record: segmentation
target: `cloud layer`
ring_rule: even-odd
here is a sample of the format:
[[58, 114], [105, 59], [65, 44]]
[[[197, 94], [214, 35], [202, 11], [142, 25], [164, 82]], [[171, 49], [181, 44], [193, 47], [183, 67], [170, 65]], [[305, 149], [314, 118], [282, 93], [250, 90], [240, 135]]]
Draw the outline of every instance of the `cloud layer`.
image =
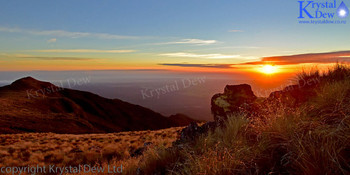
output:
[[202, 54], [188, 53], [182, 52], [178, 52], [176, 53], [170, 53], [160, 54], [161, 56], [174, 57], [183, 57], [196, 58], [213, 59], [226, 59], [237, 58], [241, 56], [239, 55], [232, 55], [216, 54]]
[[56, 38], [53, 38], [46, 41], [49, 43], [54, 43], [58, 40]]
[[171, 42], [157, 43], [154, 45], [160, 45], [177, 44], [184, 44], [201, 45], [209, 45], [218, 43], [218, 41], [214, 40], [210, 40], [194, 39], [181, 39], [183, 40]]
[[193, 39], [183, 39], [183, 40], [175, 42], [172, 43], [175, 44], [194, 44], [203, 45], [214, 44], [218, 42], [215, 40], [209, 40]]
[[[176, 63], [162, 63], [158, 65], [170, 66], [187, 67], [212, 68], [238, 68], [242, 66], [253, 65], [261, 65], [265, 64], [280, 65], [293, 65], [311, 63], [319, 64], [334, 63], [338, 62], [341, 63], [350, 63], [350, 51], [339, 51], [337, 52], [319, 53], [301, 54], [297, 55], [283, 56], [265, 57], [260, 60], [261, 61], [256, 61], [234, 64], [198, 64]], [[183, 56], [196, 57], [202, 57], [199, 55], [193, 55], [189, 54], [189, 55], [184, 53]], [[174, 56], [178, 56], [183, 54], [182, 53], [180, 54], [174, 54]], [[213, 54], [208, 54], [211, 55]]]
[[81, 61], [94, 60], [94, 58], [76, 57], [65, 57], [47, 56], [37, 56], [33, 55], [19, 54], [14, 54], [0, 53], [0, 56], [7, 58], [14, 58], [31, 59], [48, 60], [66, 61]]
[[35, 52], [52, 53], [128, 53], [135, 52], [135, 50], [104, 50], [88, 49], [51, 49], [47, 50], [31, 50]]
[[169, 66], [185, 67], [193, 67], [208, 68], [229, 68], [232, 66], [229, 64], [189, 64], [185, 63], [181, 64], [163, 63], [164, 64], [160, 64], [158, 65]]
[[245, 32], [242, 30], [229, 30], [229, 32]]
[[34, 35], [49, 36], [60, 37], [79, 38], [88, 38], [107, 39], [139, 39], [140, 37], [135, 36], [117, 35], [106, 33], [99, 33], [79, 32], [74, 32], [62, 30], [32, 30], [26, 29], [14, 28], [0, 27], [0, 32], [20, 33], [25, 33]]
[[337, 52], [319, 53], [301, 54], [297, 55], [283, 56], [265, 57], [260, 60], [262, 61], [248, 62], [240, 64], [241, 65], [257, 65], [264, 64], [285, 65], [291, 65], [309, 63], [329, 63], [342, 62], [346, 62], [344, 63], [350, 62], [350, 51], [339, 51]]

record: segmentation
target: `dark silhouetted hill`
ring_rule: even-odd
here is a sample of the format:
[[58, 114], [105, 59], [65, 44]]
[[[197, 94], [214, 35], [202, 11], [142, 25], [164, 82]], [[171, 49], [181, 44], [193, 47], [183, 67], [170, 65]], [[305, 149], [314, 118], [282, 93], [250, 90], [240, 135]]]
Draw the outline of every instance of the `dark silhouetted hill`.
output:
[[48, 82], [39, 81], [31, 77], [27, 77], [18, 80], [7, 86], [0, 87], [0, 133], [42, 132], [65, 133], [71, 133], [75, 134], [84, 133], [101, 133], [125, 131], [138, 130], [154, 130], [190, 124], [193, 120], [185, 116], [169, 118], [144, 107], [132, 104], [116, 99], [110, 99], [104, 98], [92, 93], [58, 87]]

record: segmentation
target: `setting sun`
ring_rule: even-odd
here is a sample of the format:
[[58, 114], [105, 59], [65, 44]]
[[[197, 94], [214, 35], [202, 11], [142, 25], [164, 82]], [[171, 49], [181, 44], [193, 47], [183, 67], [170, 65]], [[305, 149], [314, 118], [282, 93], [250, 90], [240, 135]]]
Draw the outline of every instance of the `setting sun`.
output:
[[278, 70], [276, 66], [270, 65], [265, 65], [260, 69], [260, 73], [261, 72], [265, 74], [273, 74], [277, 72]]

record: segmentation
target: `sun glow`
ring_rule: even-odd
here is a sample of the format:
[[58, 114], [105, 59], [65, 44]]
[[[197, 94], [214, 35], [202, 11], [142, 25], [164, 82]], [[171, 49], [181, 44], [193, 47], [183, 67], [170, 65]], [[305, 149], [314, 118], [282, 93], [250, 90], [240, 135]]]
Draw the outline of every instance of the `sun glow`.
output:
[[264, 65], [264, 66], [260, 68], [260, 72], [264, 73], [265, 74], [273, 74], [277, 72], [278, 72], [278, 68], [276, 66], [270, 65]]

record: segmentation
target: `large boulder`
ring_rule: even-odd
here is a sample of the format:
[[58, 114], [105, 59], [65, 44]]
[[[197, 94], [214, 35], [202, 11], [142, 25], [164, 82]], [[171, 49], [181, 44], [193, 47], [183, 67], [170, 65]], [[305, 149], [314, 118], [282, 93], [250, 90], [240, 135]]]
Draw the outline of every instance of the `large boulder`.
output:
[[267, 99], [267, 103], [270, 104], [276, 104], [283, 105], [286, 107], [294, 108], [306, 102], [311, 98], [315, 96], [316, 96], [316, 90], [319, 85], [318, 83], [308, 84], [302, 84], [299, 80], [299, 84], [298, 84], [287, 86], [283, 89], [279, 91], [272, 92]]
[[195, 122], [193, 122], [181, 131], [180, 136], [174, 143], [173, 141], [173, 145], [177, 145], [178, 147], [182, 147], [185, 145], [191, 144], [195, 142], [201, 135], [205, 135], [209, 133], [209, 132], [213, 132], [217, 127], [221, 127], [220, 126], [218, 122], [208, 122], [200, 126]]
[[228, 117], [227, 116], [233, 113], [242, 112], [247, 112], [249, 113], [255, 110], [254, 104], [257, 98], [254, 94], [252, 90], [250, 85], [246, 84], [241, 84], [239, 85], [227, 85], [224, 90], [224, 93], [216, 94], [212, 97], [211, 102], [211, 110], [214, 116], [215, 121], [219, 121], [224, 120]]

